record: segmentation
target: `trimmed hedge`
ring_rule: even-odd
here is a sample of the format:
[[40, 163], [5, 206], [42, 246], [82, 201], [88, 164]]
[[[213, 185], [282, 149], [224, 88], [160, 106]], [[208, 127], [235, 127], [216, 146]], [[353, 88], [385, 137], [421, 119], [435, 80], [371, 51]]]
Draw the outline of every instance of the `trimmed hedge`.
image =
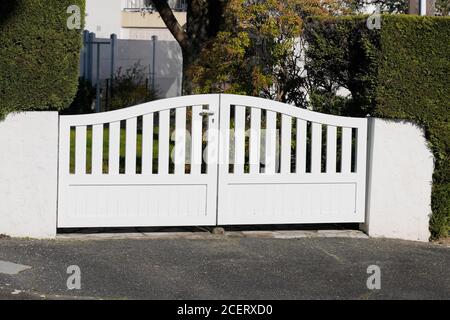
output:
[[32, 110], [58, 110], [68, 107], [76, 94], [78, 83], [79, 57], [82, 44], [81, 30], [69, 30], [67, 26], [67, 19], [72, 15], [67, 13], [67, 8], [71, 5], [78, 5], [81, 9], [81, 23], [84, 19], [85, 0], [9, 0], [0, 2], [0, 119], [10, 112]]
[[309, 44], [307, 68], [309, 74], [315, 82], [327, 80], [348, 88], [352, 93], [353, 98], [347, 100], [343, 109], [340, 113], [348, 115], [359, 115], [370, 114], [377, 117], [384, 118], [411, 120], [424, 127], [429, 144], [435, 158], [435, 169], [433, 177], [432, 206], [432, 216], [430, 222], [430, 229], [433, 238], [448, 236], [450, 228], [450, 43], [450, 17], [423, 17], [407, 15], [381, 15], [381, 29], [369, 30], [365, 25], [367, 16], [360, 16], [337, 18], [311, 18], [307, 23], [305, 35]]

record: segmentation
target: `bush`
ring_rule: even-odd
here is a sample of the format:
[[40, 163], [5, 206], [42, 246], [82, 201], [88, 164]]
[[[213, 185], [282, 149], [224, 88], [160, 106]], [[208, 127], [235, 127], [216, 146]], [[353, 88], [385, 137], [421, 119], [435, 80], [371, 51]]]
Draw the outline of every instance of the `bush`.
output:
[[38, 110], [59, 110], [69, 106], [77, 90], [79, 61], [79, 57], [82, 43], [81, 30], [69, 30], [67, 26], [67, 19], [72, 15], [67, 13], [67, 8], [71, 5], [78, 5], [81, 9], [81, 17], [83, 22], [85, 0], [9, 0], [0, 2], [0, 118], [13, 111]]
[[[137, 62], [132, 67], [125, 70], [119, 68], [115, 73], [111, 89], [111, 95], [110, 100], [107, 106], [105, 106], [104, 110], [109, 111], [128, 107], [158, 99], [157, 91], [150, 89], [146, 79], [146, 68], [142, 66]], [[106, 98], [102, 100], [106, 103]]]
[[381, 29], [370, 30], [365, 26], [366, 16], [335, 18], [320, 18], [310, 19], [307, 24], [305, 35], [309, 44], [307, 67], [312, 81], [329, 95], [322, 94], [318, 100], [323, 106], [328, 101], [332, 102], [334, 88], [342, 86], [351, 91], [352, 97], [335, 109], [343, 114], [358, 115], [370, 114], [376, 117], [411, 120], [424, 127], [429, 144], [435, 158], [435, 170], [433, 176], [432, 207], [432, 216], [430, 222], [432, 237], [448, 236], [450, 228], [450, 107], [449, 103], [450, 91], [450, 17], [423, 17], [407, 15], [382, 15], [381, 20]]

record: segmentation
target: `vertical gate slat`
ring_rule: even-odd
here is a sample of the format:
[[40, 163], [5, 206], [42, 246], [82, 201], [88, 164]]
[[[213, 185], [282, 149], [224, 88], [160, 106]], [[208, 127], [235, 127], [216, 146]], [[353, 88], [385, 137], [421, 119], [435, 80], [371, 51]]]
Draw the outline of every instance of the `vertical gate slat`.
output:
[[342, 173], [349, 173], [351, 170], [351, 163], [352, 141], [352, 128], [347, 127], [343, 127], [342, 130], [342, 143], [341, 170]]
[[280, 173], [290, 173], [291, 169], [291, 139], [292, 121], [292, 117], [282, 114], [281, 135], [281, 166]]
[[245, 153], [245, 107], [236, 105], [235, 108], [235, 148], [234, 171], [235, 174], [240, 174], [244, 173]]
[[312, 127], [311, 150], [311, 173], [320, 173], [321, 171], [321, 160], [322, 138], [322, 125], [318, 123], [312, 123]]
[[231, 106], [228, 104], [220, 106], [220, 145], [219, 160], [218, 158], [219, 163], [223, 163], [223, 167], [226, 168], [226, 172], [229, 173], [230, 153], [230, 122]]
[[102, 174], [103, 162], [103, 124], [99, 124], [97, 125], [93, 125], [92, 136], [93, 134], [92, 141], [92, 174]]
[[108, 173], [111, 174], [119, 174], [120, 158], [120, 121], [116, 121], [118, 122], [113, 122], [109, 124], [109, 163], [108, 168], [109, 166]]
[[153, 164], [153, 124], [154, 120], [153, 113], [149, 114], [143, 115], [142, 122], [142, 174], [152, 174]]
[[274, 174], [276, 167], [276, 112], [267, 111], [266, 128], [266, 140], [265, 146], [266, 150], [265, 165], [265, 174]]
[[169, 174], [169, 145], [170, 123], [170, 110], [159, 111], [159, 133], [158, 137], [159, 141], [158, 150], [158, 174]]
[[59, 157], [60, 161], [59, 168], [59, 174], [66, 175], [73, 173], [70, 166], [71, 164], [71, 126], [66, 123], [63, 118], [60, 117], [60, 125], [59, 148]]
[[[208, 117], [208, 125], [207, 148], [207, 166], [208, 164], [207, 171], [208, 174], [217, 171], [218, 158], [219, 154], [218, 145], [219, 138], [218, 125], [215, 124], [215, 119], [220, 115], [212, 116]], [[218, 113], [218, 108], [214, 111]], [[210, 109], [215, 107], [211, 106], [210, 105]]]
[[201, 113], [203, 108], [200, 104], [192, 107], [192, 135], [191, 158], [191, 174], [201, 174], [202, 154], [202, 117]]
[[306, 121], [301, 119], [297, 119], [296, 148], [296, 173], [305, 173], [306, 171], [306, 161], [307, 129], [307, 123]]
[[86, 174], [86, 135], [87, 127], [85, 126], [77, 126], [76, 129], [76, 142], [75, 146], [76, 150], [75, 155], [75, 173], [78, 174]]
[[336, 171], [336, 147], [337, 128], [334, 126], [328, 125], [327, 128], [327, 143], [326, 168], [326, 172], [329, 173], [335, 173]]
[[185, 174], [185, 162], [186, 128], [186, 108], [184, 107], [182, 108], [177, 108], [176, 111], [175, 135], [175, 151], [174, 153], [175, 157], [174, 162], [175, 160], [175, 174]]
[[361, 128], [361, 127], [357, 129], [357, 137], [356, 135], [357, 143], [357, 151], [356, 149], [357, 154], [356, 161], [355, 172], [359, 173], [367, 171], [366, 170], [366, 155], [367, 149], [366, 151], [367, 145], [367, 128], [365, 127]]
[[250, 167], [250, 173], [260, 173], [260, 154], [261, 132], [261, 109], [257, 108], [251, 108], [251, 112], [250, 135], [249, 157]]
[[137, 118], [126, 119], [126, 150], [125, 169], [125, 174], [130, 175], [136, 174], [136, 150], [137, 122]]

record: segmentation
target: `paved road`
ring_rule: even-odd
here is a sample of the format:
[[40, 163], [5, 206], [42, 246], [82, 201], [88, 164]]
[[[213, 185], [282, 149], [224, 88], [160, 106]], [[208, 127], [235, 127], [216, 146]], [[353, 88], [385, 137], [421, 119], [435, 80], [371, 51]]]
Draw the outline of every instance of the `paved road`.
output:
[[[0, 240], [0, 260], [31, 266], [31, 268], [14, 275], [0, 274], [0, 299], [112, 298], [117, 299], [450, 299], [450, 248], [436, 245], [401, 241], [373, 239], [330, 238], [278, 239], [250, 238], [224, 238], [212, 240], [189, 240], [185, 239], [167, 240], [96, 240], [92, 241], [68, 240], [44, 241], [18, 240]], [[378, 265], [381, 270], [381, 290], [368, 290], [366, 286], [368, 265]], [[81, 290], [68, 290], [66, 284], [68, 276], [66, 272], [69, 265], [78, 265], [81, 270]]]

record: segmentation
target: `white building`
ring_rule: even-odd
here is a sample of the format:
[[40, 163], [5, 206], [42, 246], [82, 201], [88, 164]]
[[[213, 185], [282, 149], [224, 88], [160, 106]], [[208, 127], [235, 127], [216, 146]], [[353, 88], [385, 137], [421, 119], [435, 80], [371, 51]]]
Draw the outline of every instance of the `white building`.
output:
[[[86, 30], [96, 33], [97, 37], [104, 38], [109, 38], [110, 34], [116, 34], [119, 39], [128, 39], [149, 40], [154, 35], [158, 36], [159, 40], [175, 40], [165, 25], [159, 14], [150, 6], [145, 5], [145, 0], [86, 0]], [[186, 0], [168, 0], [176, 18], [181, 25], [186, 24]]]

